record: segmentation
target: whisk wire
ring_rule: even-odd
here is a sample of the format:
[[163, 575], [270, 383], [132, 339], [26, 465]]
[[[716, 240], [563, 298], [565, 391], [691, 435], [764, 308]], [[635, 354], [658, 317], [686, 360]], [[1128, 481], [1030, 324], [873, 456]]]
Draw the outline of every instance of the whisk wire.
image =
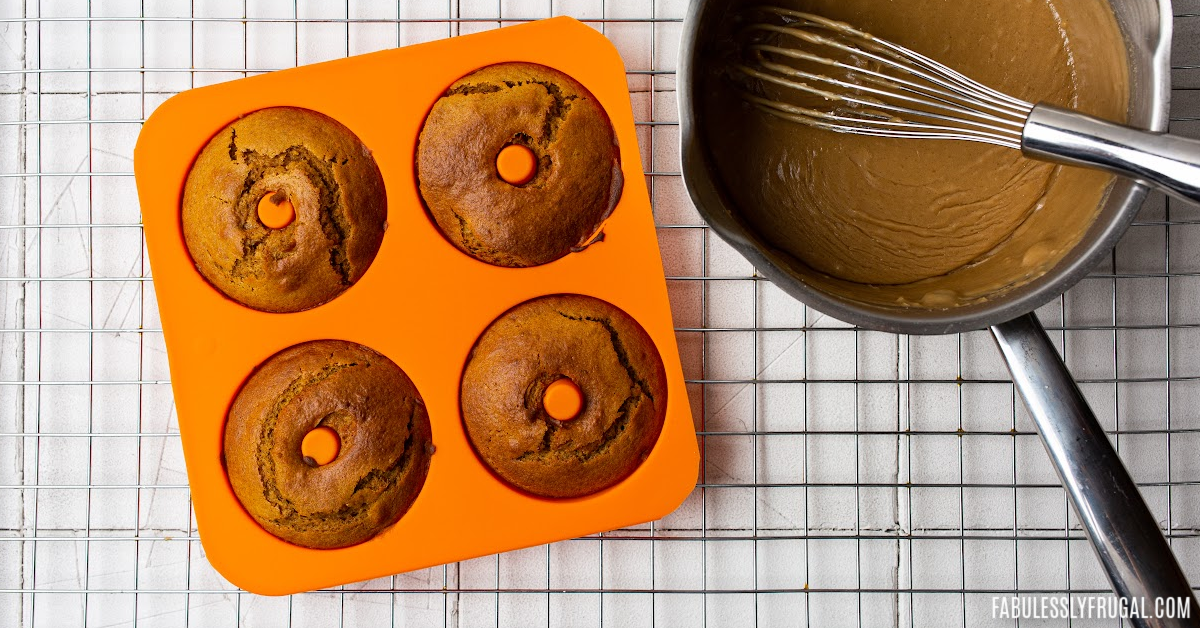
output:
[[[750, 46], [753, 51], [770, 53], [802, 61], [807, 61], [848, 71], [862, 73], [865, 82], [923, 97], [927, 97], [951, 107], [956, 111], [974, 115], [976, 112], [963, 108], [959, 103], [964, 99], [960, 94], [938, 87], [926, 85], [899, 77], [895, 77], [865, 68], [856, 68], [845, 63], [822, 57], [799, 50], [761, 44]], [[1015, 124], [1011, 119], [994, 115], [981, 114], [980, 116], [998, 124]], [[820, 81], [828, 81], [829, 77], [811, 75], [807, 75]], [[843, 82], [842, 86], [856, 90], [858, 86]], [[760, 53], [757, 59], [765, 65], [769, 63]], [[775, 64], [772, 69], [788, 68], [780, 64]], [[1005, 109], [999, 113], [1010, 113]]]
[[[774, 53], [793, 58], [831, 66], [853, 73], [861, 73], [862, 77], [882, 81], [890, 87], [905, 86], [917, 92], [941, 99], [971, 99], [977, 105], [1004, 115], [1024, 114], [1028, 111], [1005, 103], [993, 104], [987, 101], [987, 94], [976, 90], [972, 81], [960, 75], [951, 77], [947, 80], [916, 67], [897, 65], [895, 54], [885, 50], [882, 55], [867, 50], [868, 46], [853, 47], [833, 39], [794, 27], [765, 24], [750, 25], [747, 30], [758, 30], [786, 35], [814, 45], [827, 47], [842, 51], [854, 58], [864, 58], [913, 76], [926, 82], [924, 84], [897, 76], [891, 75], [799, 50], [761, 44], [750, 47], [757, 50], [769, 50]], [[959, 84], [958, 79], [965, 80], [968, 84]], [[881, 40], [864, 40], [876, 44]]]
[[758, 110], [783, 120], [830, 131], [874, 137], [973, 141], [1018, 150], [1032, 159], [1104, 170], [1151, 185], [1179, 199], [1200, 202], [1200, 141], [1128, 127], [1047, 103], [1032, 104], [990, 88], [923, 55], [835, 21], [799, 11], [768, 6], [756, 8], [756, 20], [742, 21], [740, 57], [727, 67], [738, 76], [743, 99]]
[[[759, 6], [759, 11], [797, 20], [805, 25], [845, 36], [848, 40], [857, 41], [860, 47], [866, 49], [873, 49], [890, 57], [901, 64], [896, 68], [907, 72], [913, 69], [906, 63], [933, 73], [921, 75], [928, 80], [940, 81], [939, 77], [946, 77], [961, 90], [973, 93], [1007, 104], [1019, 112], [1026, 112], [1032, 108], [1031, 104], [984, 85], [945, 65], [933, 60], [926, 56], [887, 40], [880, 39], [854, 28], [850, 25], [825, 18], [817, 15], [775, 6]], [[854, 49], [844, 48], [848, 53]]]
[[[748, 92], [742, 95], [770, 113], [783, 112], [789, 114], [788, 120], [806, 122], [795, 116], [817, 117], [826, 120], [836, 120], [845, 125], [867, 121], [890, 130], [907, 129], [923, 130], [917, 135], [906, 133], [902, 135], [889, 134], [888, 137], [930, 137], [929, 132], [948, 132], [969, 134], [973, 138], [989, 138], [1004, 146], [1019, 146], [1019, 142], [1011, 139], [1013, 133], [1019, 133], [1019, 127], [1009, 128], [954, 116], [953, 114], [972, 116], [978, 114], [962, 106], [937, 104], [937, 107], [951, 114], [916, 110], [880, 101], [822, 90], [811, 85], [784, 78], [788, 75], [828, 83], [833, 86], [885, 95], [882, 91], [796, 70], [763, 60], [762, 65], [778, 73], [774, 74], [743, 65], [742, 71], [763, 81], [802, 91], [829, 100], [835, 100], [859, 107], [854, 116], [838, 115], [838, 111], [847, 112], [844, 108], [826, 112], [760, 97]], [[896, 94], [889, 94], [898, 99], [928, 105], [936, 104]], [[934, 123], [904, 121], [896, 116], [906, 116], [935, 121]], [[1011, 124], [999, 118], [989, 117], [997, 122]]]
[[[923, 55], [857, 30], [845, 24], [795, 10], [767, 6], [757, 10], [783, 19], [784, 24], [752, 23], [743, 32], [756, 39], [747, 48], [747, 61], [736, 66], [741, 73], [758, 81], [821, 99], [819, 104], [784, 102], [743, 89], [743, 97], [765, 112], [795, 122], [844, 133], [883, 137], [970, 140], [1019, 149], [1022, 130], [1033, 105], [991, 89]], [[784, 36], [800, 46], [776, 45], [773, 36]], [[832, 76], [817, 69], [797, 67], [794, 61], [828, 68]]]
[[932, 139], [955, 139], [976, 141], [1011, 148], [1020, 148], [1019, 142], [1012, 141], [1006, 135], [944, 125], [881, 120], [876, 122], [877, 128], [867, 129], [853, 124], [863, 119], [814, 110], [769, 100], [748, 93], [743, 96], [763, 111], [780, 118], [828, 130], [850, 134], [897, 138]]
[[[1019, 131], [1021, 125], [1014, 121], [974, 110], [952, 100], [928, 96], [922, 92], [887, 83], [891, 90], [846, 82], [826, 76], [798, 70], [789, 66], [772, 62], [760, 56], [759, 64], [766, 69], [776, 71], [777, 76], [747, 66], [743, 68], [744, 72], [762, 80], [807, 92], [828, 100], [836, 100], [863, 107], [867, 110], [879, 110], [889, 112], [888, 118], [918, 112], [921, 117], [954, 122], [995, 132]], [[789, 80], [777, 75], [781, 75], [824, 83], [849, 90], [878, 96], [938, 110], [944, 113], [928, 110], [916, 110], [879, 100], [821, 90], [806, 83]], [[986, 122], [979, 122], [969, 118], [979, 118]], [[968, 116], [967, 120], [954, 116]]]

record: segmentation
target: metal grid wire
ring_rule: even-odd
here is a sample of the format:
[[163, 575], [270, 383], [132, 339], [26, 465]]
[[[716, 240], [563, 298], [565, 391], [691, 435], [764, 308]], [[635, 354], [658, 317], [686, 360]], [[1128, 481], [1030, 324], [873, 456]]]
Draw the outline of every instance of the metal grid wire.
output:
[[[678, 164], [674, 66], [686, 0], [442, 0], [398, 2], [266, 0], [6, 0], [0, 8], [0, 626], [942, 626], [1013, 625], [990, 617], [997, 594], [1100, 593], [1108, 588], [987, 333], [925, 338], [858, 331], [798, 305], [765, 280], [704, 227], [682, 188]], [[652, 524], [302, 595], [266, 599], [234, 589], [210, 568], [195, 531], [151, 276], [144, 252], [131, 156], [140, 124], [157, 105], [181, 90], [276, 69], [562, 14], [582, 18], [613, 40], [624, 56], [704, 463], [698, 487], [678, 512]], [[1111, 260], [1070, 293], [1040, 311], [1195, 584], [1200, 577], [1200, 210], [1155, 196]], [[1178, 1], [1173, 132], [1200, 137], [1200, 0]]]

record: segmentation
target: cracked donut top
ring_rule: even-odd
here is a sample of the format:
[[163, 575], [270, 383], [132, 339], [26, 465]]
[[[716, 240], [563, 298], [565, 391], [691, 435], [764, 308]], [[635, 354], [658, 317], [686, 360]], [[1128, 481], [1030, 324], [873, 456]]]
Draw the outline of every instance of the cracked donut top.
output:
[[[295, 544], [312, 548], [336, 548], [362, 543], [393, 524], [407, 511], [424, 484], [433, 450], [430, 424], [422, 397], [406, 374], [387, 357], [356, 343], [323, 339], [294, 346], [267, 359], [246, 382], [231, 407], [225, 429], [224, 460], [232, 488], [247, 512], [271, 534]], [[334, 431], [340, 444], [335, 458], [324, 465], [302, 455], [303, 439], [319, 427]]]
[[[194, 163], [185, 184], [182, 212], [184, 239], [198, 271], [217, 289], [234, 300], [255, 309], [270, 312], [296, 312], [314, 308], [337, 297], [362, 277], [378, 251], [386, 224], [386, 196], [382, 176], [368, 148], [345, 126], [322, 114], [305, 109], [282, 107], [259, 110], [229, 124], [211, 139]], [[260, 204], [290, 204], [295, 217], [281, 225], [260, 217]]]
[[[651, 338], [631, 316], [605, 301], [581, 295], [557, 295], [531, 300], [508, 311], [490, 325], [477, 342], [468, 359], [459, 395], [467, 433], [479, 457], [503, 480], [524, 491], [543, 497], [566, 498], [588, 495], [617, 484], [635, 470], [654, 447], [662, 428], [667, 404], [667, 386], [663, 364]], [[582, 392], [582, 406], [574, 417], [562, 421], [551, 416], [543, 406], [547, 387], [562, 379], [568, 379]]]
[[[599, 240], [601, 226], [616, 206], [623, 186], [617, 137], [602, 106], [586, 88], [567, 75], [546, 66], [527, 63], [507, 63], [488, 66], [456, 81], [432, 107], [420, 134], [417, 156], [420, 195], [441, 232], [455, 247], [481, 261], [505, 267], [528, 267], [550, 263]], [[501, 177], [496, 162], [501, 151], [515, 144], [530, 149], [538, 164], [532, 177], [514, 184]]]

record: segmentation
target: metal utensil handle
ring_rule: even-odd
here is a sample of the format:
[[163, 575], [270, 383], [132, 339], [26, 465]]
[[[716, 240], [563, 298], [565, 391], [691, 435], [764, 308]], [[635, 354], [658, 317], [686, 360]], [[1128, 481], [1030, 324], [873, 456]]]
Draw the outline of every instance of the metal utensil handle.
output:
[[1050, 105], [1038, 104], [1025, 122], [1021, 149], [1027, 156], [1053, 162], [1097, 168], [1146, 183], [1182, 200], [1200, 202], [1200, 141], [1135, 129]]
[[1117, 594], [1144, 606], [1147, 613], [1154, 614], [1156, 599], [1190, 600], [1191, 618], [1133, 619], [1134, 625], [1149, 627], [1200, 626], [1200, 611], [1190, 586], [1133, 481], [1037, 318], [1031, 313], [991, 329], [1071, 501]]

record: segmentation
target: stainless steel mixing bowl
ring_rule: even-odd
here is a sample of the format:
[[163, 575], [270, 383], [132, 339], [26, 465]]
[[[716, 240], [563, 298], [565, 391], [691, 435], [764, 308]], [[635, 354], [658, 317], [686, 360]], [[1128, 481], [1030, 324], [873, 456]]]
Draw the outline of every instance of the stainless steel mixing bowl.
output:
[[[722, 187], [704, 135], [703, 108], [697, 91], [701, 85], [699, 71], [727, 6], [736, 0], [695, 0], [690, 8], [682, 37], [677, 90], [680, 114], [683, 172], [689, 193], [703, 217], [718, 234], [752, 262], [759, 271], [789, 294], [822, 312], [847, 322], [878, 330], [914, 334], [940, 334], [982, 329], [1032, 311], [1064, 293], [1107, 257], [1137, 215], [1148, 188], [1125, 178], [1117, 180], [1092, 226], [1080, 242], [1051, 272], [996, 299], [944, 311], [879, 307], [851, 301], [817, 289], [792, 270], [795, 264], [736, 218], [739, 211]], [[1170, 47], [1173, 24], [1170, 0], [1114, 0], [1113, 6], [1126, 39], [1130, 69], [1130, 106], [1127, 122], [1133, 126], [1161, 132], [1167, 130], [1170, 93]]]
[[[1117, 593], [1126, 598], [1192, 597], [1192, 591], [1136, 487], [1032, 311], [1062, 294], [1108, 257], [1137, 214], [1148, 189], [1132, 180], [1116, 180], [1093, 224], [1078, 245], [1055, 267], [1033, 282], [984, 302], [946, 310], [887, 308], [855, 302], [812, 286], [793, 264], [738, 218], [739, 209], [724, 189], [705, 137], [700, 75], [716, 41], [721, 21], [732, 0], [694, 0], [684, 25], [677, 88], [680, 109], [682, 173], [696, 207], [712, 229], [787, 293], [820, 311], [868, 329], [913, 334], [941, 334], [991, 328], [1079, 516]], [[1110, 0], [1125, 37], [1131, 76], [1128, 124], [1161, 133], [1167, 129], [1170, 93], [1170, 52], [1173, 14], [1170, 0]], [[1200, 625], [1200, 609], [1188, 620], [1148, 620], [1141, 626]]]

